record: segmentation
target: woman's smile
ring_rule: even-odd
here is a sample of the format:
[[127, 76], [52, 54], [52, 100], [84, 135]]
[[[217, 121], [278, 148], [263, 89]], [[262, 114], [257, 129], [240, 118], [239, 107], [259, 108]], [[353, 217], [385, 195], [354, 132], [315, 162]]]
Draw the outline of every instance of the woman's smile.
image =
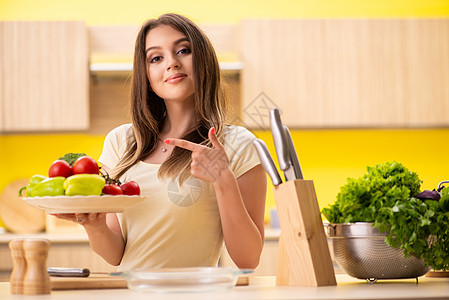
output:
[[165, 81], [166, 82], [170, 84], [175, 84], [182, 81], [183, 80], [187, 77], [187, 75], [183, 73], [177, 73], [168, 77]]

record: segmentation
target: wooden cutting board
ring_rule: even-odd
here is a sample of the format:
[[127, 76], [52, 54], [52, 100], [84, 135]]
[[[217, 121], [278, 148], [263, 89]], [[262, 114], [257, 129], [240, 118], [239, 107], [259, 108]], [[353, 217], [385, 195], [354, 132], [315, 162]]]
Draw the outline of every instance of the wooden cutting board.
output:
[[[7, 230], [13, 233], [22, 234], [43, 232], [46, 223], [45, 216], [45, 211], [32, 207], [25, 203], [18, 194], [20, 188], [28, 184], [29, 179], [19, 179], [8, 184], [0, 194], [0, 217]], [[25, 195], [25, 191], [23, 191], [23, 195]]]
[[[112, 276], [97, 274], [92, 274], [88, 277], [50, 277], [51, 285], [51, 290], [67, 290], [90, 289], [120, 289], [127, 288], [127, 284], [125, 279], [121, 277], [116, 276]], [[239, 277], [236, 286], [244, 286], [248, 285], [249, 281], [248, 275]]]
[[431, 271], [429, 272], [424, 276], [429, 277], [437, 277], [441, 278], [444, 277], [449, 277], [449, 271]]
[[92, 274], [88, 277], [50, 277], [51, 285], [51, 290], [66, 290], [89, 289], [114, 289], [127, 288], [127, 284], [125, 279], [121, 277], [96, 274]]

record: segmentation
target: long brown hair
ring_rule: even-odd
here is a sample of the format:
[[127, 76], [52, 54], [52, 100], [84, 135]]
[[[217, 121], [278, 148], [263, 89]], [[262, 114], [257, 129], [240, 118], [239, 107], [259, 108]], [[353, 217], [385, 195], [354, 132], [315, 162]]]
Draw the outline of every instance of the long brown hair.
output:
[[[209, 127], [214, 127], [219, 138], [222, 138], [225, 119], [225, 112], [226, 98], [221, 82], [221, 75], [218, 62], [214, 48], [209, 40], [199, 27], [186, 17], [175, 14], [165, 14], [156, 19], [147, 20], [142, 26], [138, 34], [135, 45], [133, 74], [132, 79], [131, 100], [132, 132], [128, 135], [126, 151], [113, 173], [117, 179], [121, 176], [135, 164], [146, 157], [155, 150], [166, 114], [165, 101], [153, 92], [147, 77], [145, 48], [146, 38], [149, 31], [161, 25], [168, 25], [181, 32], [186, 36], [191, 45], [195, 82], [195, 102], [196, 122], [197, 126], [185, 134], [182, 138], [197, 143], [209, 145], [208, 133]], [[184, 182], [190, 175], [191, 152], [175, 146], [170, 156], [160, 167], [158, 175], [162, 178], [174, 178], [179, 174], [179, 182]]]

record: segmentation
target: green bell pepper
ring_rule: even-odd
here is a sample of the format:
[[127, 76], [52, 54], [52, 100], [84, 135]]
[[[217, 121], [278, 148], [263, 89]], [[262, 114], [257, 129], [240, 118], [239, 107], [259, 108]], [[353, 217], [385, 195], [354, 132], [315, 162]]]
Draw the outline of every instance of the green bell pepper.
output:
[[31, 197], [53, 196], [65, 195], [64, 194], [64, 189], [63, 184], [64, 186], [65, 177], [53, 177], [45, 179], [36, 185], [34, 187], [31, 193]]
[[71, 196], [76, 195], [85, 195], [83, 196], [92, 195], [101, 195], [103, 187], [105, 186], [105, 180], [102, 176], [95, 174], [77, 174], [71, 176], [66, 179], [64, 183], [65, 195]]
[[19, 190], [19, 196], [22, 196], [22, 192], [25, 188], [26, 192], [26, 197], [31, 197], [32, 191], [35, 186], [42, 181], [48, 178], [48, 177], [41, 175], [35, 175], [30, 178], [29, 183], [27, 186], [23, 187]]

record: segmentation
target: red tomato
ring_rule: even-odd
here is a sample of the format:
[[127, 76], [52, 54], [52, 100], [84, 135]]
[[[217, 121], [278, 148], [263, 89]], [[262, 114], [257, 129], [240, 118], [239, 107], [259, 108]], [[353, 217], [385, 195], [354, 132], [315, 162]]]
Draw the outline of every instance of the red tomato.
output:
[[92, 158], [88, 156], [83, 156], [78, 158], [75, 162], [73, 166], [73, 173], [76, 174], [99, 174], [99, 167], [96, 161]]
[[102, 191], [104, 194], [111, 195], [122, 195], [123, 193], [121, 187], [115, 184], [106, 184], [103, 189]]
[[120, 186], [122, 190], [124, 195], [140, 195], [140, 188], [138, 184], [134, 181], [129, 181], [124, 183]]
[[52, 164], [49, 169], [48, 173], [49, 177], [57, 177], [61, 176], [66, 178], [73, 175], [73, 170], [71, 165], [67, 162], [63, 160], [57, 160], [52, 163]]

